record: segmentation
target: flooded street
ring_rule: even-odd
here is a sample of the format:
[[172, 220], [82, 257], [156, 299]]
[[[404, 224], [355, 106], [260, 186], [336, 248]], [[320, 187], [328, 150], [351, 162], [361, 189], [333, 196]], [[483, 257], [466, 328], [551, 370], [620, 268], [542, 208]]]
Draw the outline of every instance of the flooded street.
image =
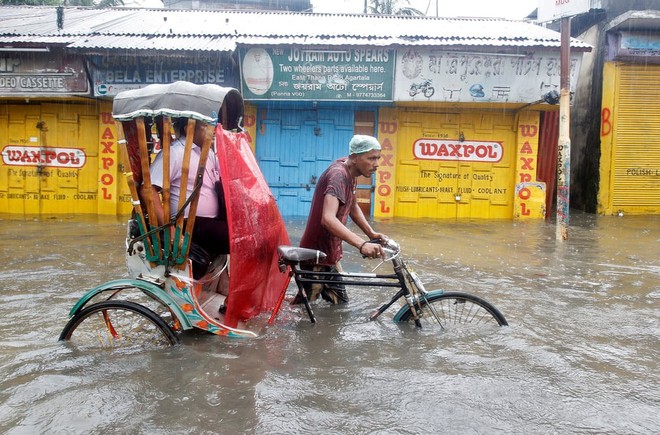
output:
[[[168, 434], [363, 433], [593, 433], [648, 434], [660, 432], [660, 216], [602, 217], [573, 213], [567, 242], [556, 242], [554, 222], [396, 220], [376, 223], [375, 228], [398, 241], [408, 262], [429, 289], [466, 291], [486, 298], [501, 310], [511, 326], [483, 331], [431, 333], [392, 323], [393, 308], [373, 323], [365, 320], [371, 311], [390, 297], [392, 289], [349, 288], [351, 303], [333, 308], [322, 301], [313, 304], [319, 322], [312, 326], [300, 307], [285, 304], [276, 323], [256, 339], [231, 339], [198, 333], [186, 334], [180, 346], [165, 350], [134, 352], [109, 351], [85, 353], [56, 341], [71, 307], [85, 291], [105, 281], [128, 276], [124, 260], [125, 222], [113, 218], [29, 219], [0, 216], [1, 251], [0, 282], [0, 432], [10, 434], [41, 433], [91, 434], [118, 433]], [[354, 248], [345, 247], [344, 269], [369, 271], [378, 263], [362, 259]], [[289, 220], [287, 224], [293, 244], [297, 244], [305, 221]], [[387, 272], [387, 263], [377, 270]]]

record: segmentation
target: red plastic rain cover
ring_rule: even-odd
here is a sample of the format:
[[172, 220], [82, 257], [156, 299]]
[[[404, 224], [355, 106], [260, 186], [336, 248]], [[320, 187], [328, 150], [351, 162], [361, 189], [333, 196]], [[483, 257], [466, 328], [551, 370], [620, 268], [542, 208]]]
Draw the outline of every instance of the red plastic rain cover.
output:
[[277, 246], [290, 244], [288, 234], [274, 198], [258, 166], [245, 133], [235, 133], [224, 130], [219, 126], [216, 130], [216, 148], [220, 167], [227, 210], [230, 241], [230, 268], [229, 291], [225, 321], [226, 326], [236, 327], [238, 322], [255, 316], [261, 312], [273, 310], [280, 293], [290, 279], [288, 274], [279, 272]]

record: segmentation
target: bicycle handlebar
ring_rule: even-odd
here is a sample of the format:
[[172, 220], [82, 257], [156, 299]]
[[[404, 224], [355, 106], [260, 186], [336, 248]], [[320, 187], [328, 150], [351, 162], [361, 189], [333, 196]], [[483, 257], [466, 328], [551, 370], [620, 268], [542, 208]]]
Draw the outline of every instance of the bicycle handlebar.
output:
[[[373, 243], [378, 244], [382, 246], [384, 251], [392, 257], [397, 256], [400, 251], [400, 245], [392, 239], [388, 239], [385, 241], [379, 238], [377, 239], [371, 239], [366, 243]], [[363, 259], [367, 257], [363, 255]]]

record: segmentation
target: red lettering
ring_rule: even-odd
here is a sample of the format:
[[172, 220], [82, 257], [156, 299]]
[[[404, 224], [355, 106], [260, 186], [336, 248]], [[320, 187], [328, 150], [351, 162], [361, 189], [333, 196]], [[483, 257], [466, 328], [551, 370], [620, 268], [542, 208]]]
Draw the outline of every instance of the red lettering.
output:
[[422, 142], [419, 146], [420, 152], [421, 155], [425, 156], [429, 156], [436, 155], [437, 152], [438, 154], [438, 148], [437, 144], [431, 143], [426, 143]]
[[522, 215], [526, 216], [531, 214], [531, 210], [528, 210], [525, 203], [521, 203], [521, 215]]
[[533, 154], [533, 151], [529, 142], [527, 140], [523, 145], [521, 149], [520, 148], [520, 153], [531, 154]]
[[57, 156], [57, 162], [64, 165], [70, 162], [70, 156], [74, 155], [72, 154], [74, 153], [69, 154], [63, 153], [59, 153]]
[[477, 157], [481, 158], [485, 158], [488, 154], [488, 148], [484, 146], [478, 146], [476, 149], [476, 153]]
[[603, 108], [601, 115], [601, 136], [607, 136], [611, 133], [612, 129], [612, 124], [610, 120], [611, 114], [611, 112], [609, 108]]
[[111, 173], [107, 173], [102, 175], [100, 180], [102, 184], [107, 186], [112, 184], [114, 180], [114, 178]]
[[26, 151], [21, 161], [31, 163], [39, 163], [40, 159], [40, 153], [37, 151], [29, 151], [31, 152]]
[[107, 128], [106, 128], [102, 135], [101, 139], [114, 139], [114, 135], [111, 129], [109, 127]]
[[381, 122], [379, 123], [380, 129], [379, 127], [380, 133], [387, 134], [395, 134], [398, 128], [398, 126], [396, 122]]
[[528, 200], [531, 196], [531, 191], [527, 188], [525, 187], [520, 190], [518, 194], [518, 197], [523, 200]]
[[100, 115], [101, 123], [104, 124], [110, 124], [114, 123], [114, 121], [111, 113], [107, 112], [101, 112]]
[[391, 194], [391, 190], [390, 186], [386, 185], [382, 185], [378, 186], [378, 194], [381, 196], [386, 197], [390, 195]]
[[102, 166], [104, 170], [107, 170], [111, 168], [114, 163], [114, 159], [112, 158], [105, 157], [103, 158], [102, 159]]
[[393, 147], [388, 137], [381, 143], [382, 150], [392, 151], [393, 149]]
[[111, 200], [112, 198], [112, 196], [108, 191], [106, 187], [104, 187], [101, 189], [103, 193], [102, 198], [106, 200]]
[[21, 155], [20, 151], [10, 149], [5, 151], [7, 156], [8, 161], [12, 162], [19, 161], [20, 161], [21, 157]]
[[100, 142], [103, 147], [102, 154], [114, 154], [114, 150], [112, 148], [114, 144], [114, 142], [110, 142], [102, 141]]
[[520, 126], [521, 134], [523, 137], [533, 137], [537, 135], [538, 131], [538, 127], [534, 125], [522, 125]]
[[56, 160], [57, 156], [55, 152], [51, 150], [43, 150], [42, 155], [43, 163], [48, 164], [49, 164], [53, 161]]
[[386, 206], [384, 201], [380, 201], [381, 207], [381, 213], [385, 214], [389, 214], [390, 212], [390, 207]]
[[523, 163], [521, 169], [524, 170], [533, 170], [532, 163], [534, 162], [534, 158], [529, 158], [529, 159], [522, 157], [520, 159]]
[[382, 161], [379, 166], [383, 166], [392, 167], [394, 166], [391, 160], [393, 156], [394, 155], [381, 155]]
[[383, 171], [379, 173], [379, 183], [384, 183], [389, 180], [391, 179], [391, 173], [387, 171]]
[[247, 127], [251, 127], [255, 125], [256, 123], [256, 117], [253, 115], [249, 115], [244, 118], [244, 126]]
[[81, 150], [67, 151], [71, 148], [48, 148], [8, 146], [3, 151], [3, 159], [6, 164], [24, 164], [47, 165], [61, 166], [70, 167], [76, 165], [82, 168], [86, 157]]
[[532, 178], [530, 173], [521, 173], [520, 176], [520, 183], [529, 182], [530, 182]]
[[459, 144], [449, 144], [449, 146], [451, 149], [450, 156], [459, 158], [462, 157], [461, 152], [461, 145]]

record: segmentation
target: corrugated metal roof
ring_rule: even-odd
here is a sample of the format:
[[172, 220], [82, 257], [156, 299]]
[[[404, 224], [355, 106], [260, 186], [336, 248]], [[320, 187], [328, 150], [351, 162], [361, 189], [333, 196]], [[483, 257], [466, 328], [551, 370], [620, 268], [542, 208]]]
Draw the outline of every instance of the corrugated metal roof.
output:
[[[208, 51], [232, 51], [238, 45], [284, 45], [297, 44], [338, 46], [343, 45], [398, 46], [439, 46], [450, 47], [479, 46], [495, 48], [560, 48], [560, 36], [558, 32], [526, 22], [492, 18], [449, 18], [345, 14], [313, 14], [265, 11], [172, 10], [164, 9], [94, 9], [74, 7], [64, 7], [62, 30], [57, 27], [57, 7], [0, 7], [0, 41], [8, 43], [11, 36], [15, 42], [42, 43], [49, 37], [54, 41], [66, 41], [69, 47], [79, 49], [142, 49]], [[573, 38], [571, 44], [576, 49], [590, 50], [591, 46]]]
[[223, 36], [190, 36], [186, 37], [172, 36], [119, 35], [89, 35], [70, 43], [67, 47], [73, 49], [123, 49], [171, 51], [232, 51], [236, 49], [236, 43], [234, 39]]

